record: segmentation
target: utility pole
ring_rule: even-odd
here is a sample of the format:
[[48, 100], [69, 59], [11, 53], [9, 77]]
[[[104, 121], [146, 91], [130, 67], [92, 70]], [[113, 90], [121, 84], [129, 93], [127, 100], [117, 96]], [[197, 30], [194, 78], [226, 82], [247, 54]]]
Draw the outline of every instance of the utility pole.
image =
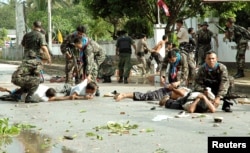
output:
[[52, 49], [52, 30], [51, 15], [51, 0], [48, 0], [48, 48], [51, 49]]

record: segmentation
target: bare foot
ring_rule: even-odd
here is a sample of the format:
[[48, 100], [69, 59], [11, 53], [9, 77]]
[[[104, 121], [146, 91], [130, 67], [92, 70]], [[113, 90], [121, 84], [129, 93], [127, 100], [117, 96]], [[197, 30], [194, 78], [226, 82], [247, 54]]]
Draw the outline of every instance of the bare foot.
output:
[[164, 96], [159, 102], [160, 107], [161, 106], [165, 106], [166, 102], [169, 98], [169, 96]]
[[114, 97], [114, 98], [117, 102], [123, 99], [124, 99], [124, 94], [116, 94]]

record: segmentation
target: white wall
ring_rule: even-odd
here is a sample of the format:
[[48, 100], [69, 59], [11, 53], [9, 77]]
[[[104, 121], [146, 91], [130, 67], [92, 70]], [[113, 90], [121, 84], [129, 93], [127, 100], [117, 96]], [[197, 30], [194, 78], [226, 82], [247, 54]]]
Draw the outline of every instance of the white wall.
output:
[[[219, 46], [218, 51], [218, 55], [219, 61], [226, 62], [234, 62], [236, 61], [235, 58], [237, 50], [236, 49], [236, 43], [234, 42], [223, 42], [223, 40], [224, 34], [219, 34], [218, 36]], [[250, 42], [248, 42], [248, 49], [246, 51], [246, 57], [245, 55], [246, 62], [250, 62]]]

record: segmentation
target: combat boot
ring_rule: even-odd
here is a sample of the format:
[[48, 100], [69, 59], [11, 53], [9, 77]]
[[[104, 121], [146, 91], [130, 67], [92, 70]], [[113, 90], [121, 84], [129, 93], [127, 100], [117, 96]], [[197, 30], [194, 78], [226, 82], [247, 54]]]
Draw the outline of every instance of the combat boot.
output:
[[38, 103], [39, 101], [35, 99], [30, 95], [27, 95], [25, 101], [25, 103]]
[[120, 77], [119, 81], [118, 79], [118, 83], [122, 83], [123, 81], [123, 77]]
[[126, 76], [124, 79], [124, 84], [128, 84], [128, 81]]
[[235, 75], [234, 76], [235, 79], [239, 78], [244, 77], [244, 71], [242, 70], [238, 70], [238, 73]]
[[111, 79], [110, 76], [106, 76], [102, 78], [104, 79], [103, 83], [111, 83]]
[[100, 95], [99, 87], [96, 91], [95, 96], [99, 97]]
[[232, 112], [232, 110], [230, 106], [231, 105], [232, 105], [234, 104], [229, 101], [225, 99], [223, 101], [222, 110], [226, 112]]

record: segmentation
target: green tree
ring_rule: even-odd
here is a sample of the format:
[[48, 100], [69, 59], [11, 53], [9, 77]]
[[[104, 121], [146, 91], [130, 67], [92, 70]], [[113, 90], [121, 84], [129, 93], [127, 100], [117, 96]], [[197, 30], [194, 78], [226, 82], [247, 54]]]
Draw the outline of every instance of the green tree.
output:
[[0, 28], [13, 29], [15, 29], [16, 25], [15, 20], [15, 0], [9, 0], [8, 3], [5, 3], [1, 2], [0, 9], [0, 18], [1, 22], [0, 23]]
[[5, 44], [5, 42], [8, 38], [7, 37], [7, 30], [4, 28], [3, 27], [0, 31], [0, 47], [3, 47]]

